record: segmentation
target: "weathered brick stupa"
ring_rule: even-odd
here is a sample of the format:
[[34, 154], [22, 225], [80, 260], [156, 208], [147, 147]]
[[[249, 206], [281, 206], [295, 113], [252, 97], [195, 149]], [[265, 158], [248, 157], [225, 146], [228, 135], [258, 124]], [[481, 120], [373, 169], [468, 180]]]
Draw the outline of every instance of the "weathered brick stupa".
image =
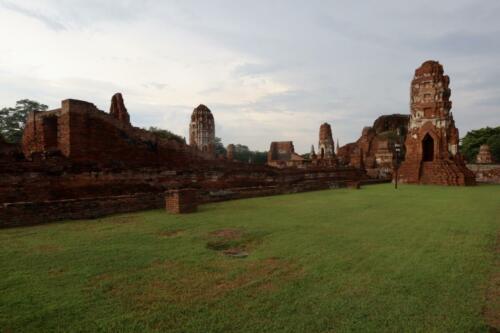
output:
[[127, 125], [131, 126], [129, 113], [128, 112], [125, 106], [123, 98], [121, 93], [116, 93], [116, 94], [112, 96], [111, 104], [110, 109], [110, 115], [115, 118], [117, 119], [124, 124]]
[[411, 112], [407, 135], [405, 140], [406, 154], [405, 159], [399, 171], [399, 178], [401, 183], [452, 185], [475, 185], [474, 174], [466, 166], [458, 150], [459, 136], [451, 111], [452, 104], [450, 100], [449, 77], [444, 75], [443, 66], [436, 61], [426, 61], [416, 70], [411, 86]]
[[323, 123], [320, 127], [319, 133], [318, 154], [318, 158], [323, 159], [333, 159], [335, 156], [334, 148], [334, 144], [331, 127], [329, 123]]
[[485, 145], [481, 145], [480, 148], [479, 152], [476, 157], [476, 163], [481, 164], [488, 164], [493, 163], [493, 161], [491, 153], [490, 148], [488, 145], [484, 144]]
[[233, 161], [234, 159], [235, 148], [234, 144], [229, 144], [227, 147], [226, 155], [226, 159], [229, 161]]
[[191, 120], [189, 130], [190, 139], [189, 137], [190, 146], [195, 147], [206, 154], [211, 157], [215, 157], [215, 125], [214, 118], [209, 108], [202, 104], [194, 109], [191, 116]]

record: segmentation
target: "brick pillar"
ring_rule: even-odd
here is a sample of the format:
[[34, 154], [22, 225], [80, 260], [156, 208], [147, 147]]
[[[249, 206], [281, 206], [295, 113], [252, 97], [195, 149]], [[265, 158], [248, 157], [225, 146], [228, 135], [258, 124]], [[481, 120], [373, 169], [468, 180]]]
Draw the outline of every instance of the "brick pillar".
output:
[[197, 191], [194, 189], [176, 189], [170, 190], [166, 193], [165, 201], [166, 205], [166, 211], [172, 213], [176, 214], [191, 213], [197, 211]]

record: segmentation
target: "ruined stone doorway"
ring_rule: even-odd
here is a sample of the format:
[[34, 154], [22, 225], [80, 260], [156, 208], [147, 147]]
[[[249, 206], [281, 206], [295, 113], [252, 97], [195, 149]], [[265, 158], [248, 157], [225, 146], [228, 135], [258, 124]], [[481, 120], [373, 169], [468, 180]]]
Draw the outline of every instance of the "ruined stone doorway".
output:
[[428, 134], [427, 133], [422, 142], [422, 147], [423, 151], [422, 160], [425, 162], [433, 161], [434, 157], [434, 141], [432, 137]]
[[320, 155], [322, 160], [324, 157], [325, 153], [325, 149], [323, 148], [321, 148], [321, 154]]

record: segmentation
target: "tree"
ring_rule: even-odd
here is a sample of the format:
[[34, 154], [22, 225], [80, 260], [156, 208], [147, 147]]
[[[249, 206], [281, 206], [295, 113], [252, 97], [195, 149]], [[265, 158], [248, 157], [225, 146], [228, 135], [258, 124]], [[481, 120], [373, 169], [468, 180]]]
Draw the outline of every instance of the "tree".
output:
[[[234, 160], [240, 161], [246, 163], [260, 164], [261, 165], [266, 164], [267, 160], [267, 152], [251, 151], [248, 146], [239, 144], [234, 144], [234, 154], [233, 156]], [[215, 151], [217, 155], [226, 156], [227, 150], [224, 146], [221, 139], [219, 137], [215, 137]]]
[[23, 132], [26, 122], [27, 115], [31, 112], [36, 111], [46, 111], [49, 106], [27, 99], [16, 101], [15, 107], [5, 108], [0, 109], [0, 134], [4, 137], [7, 142], [14, 143], [19, 143], [22, 138]]
[[215, 151], [216, 155], [220, 155], [225, 156], [226, 154], [226, 149], [223, 144], [221, 138], [217, 137], [215, 137], [215, 141], [214, 146], [215, 144]]
[[236, 144], [234, 150], [234, 159], [243, 162], [247, 163], [252, 162], [250, 163], [262, 165], [266, 163], [267, 161], [267, 152], [253, 151], [250, 150], [247, 145]]
[[493, 159], [500, 162], [500, 126], [493, 128], [487, 127], [476, 130], [469, 131], [461, 141], [461, 152], [469, 162], [474, 162], [477, 154], [478, 154], [480, 146], [484, 144], [489, 144]]
[[500, 162], [500, 134], [496, 134], [492, 136], [487, 140], [487, 144], [489, 145], [493, 160], [495, 161], [493, 162]]
[[185, 138], [173, 133], [171, 131], [155, 127], [149, 127], [148, 131], [153, 133], [154, 134], [158, 137], [163, 139], [179, 141], [177, 142], [181, 143], [185, 143]]

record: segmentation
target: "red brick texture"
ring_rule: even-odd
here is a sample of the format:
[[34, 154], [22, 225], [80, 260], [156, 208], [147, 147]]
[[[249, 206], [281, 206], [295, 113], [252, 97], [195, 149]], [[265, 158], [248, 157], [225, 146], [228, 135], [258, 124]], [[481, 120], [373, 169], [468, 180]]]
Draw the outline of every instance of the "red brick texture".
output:
[[451, 185], [475, 185], [474, 175], [466, 166], [458, 150], [458, 130], [455, 125], [452, 115], [450, 111], [452, 104], [450, 100], [449, 77], [444, 74], [442, 65], [435, 61], [428, 61], [415, 71], [415, 75], [411, 85], [411, 113], [408, 132], [405, 142], [406, 154], [405, 159], [399, 171], [400, 183]]
[[348, 164], [357, 168], [364, 169], [370, 177], [377, 178], [391, 178], [396, 161], [395, 148], [395, 144], [402, 144], [404, 141], [408, 125], [409, 116], [396, 114], [384, 115], [376, 119], [373, 125], [364, 128], [360, 137], [356, 142], [345, 145], [339, 148], [337, 156], [341, 164]]
[[[178, 141], [161, 139], [151, 132], [133, 127], [123, 120], [125, 109], [121, 98], [115, 97], [111, 110], [119, 110], [112, 115], [99, 110], [91, 103], [74, 100], [64, 100], [60, 109], [44, 112], [30, 113], [21, 145], [26, 159], [14, 160], [0, 159], [0, 226], [21, 225], [39, 223], [55, 220], [85, 218], [144, 209], [165, 207], [164, 192], [174, 189], [195, 188], [198, 193], [199, 203], [285, 193], [290, 193], [346, 186], [348, 181], [358, 181], [364, 179], [364, 173], [351, 167], [336, 168], [329, 166], [312, 165], [305, 169], [291, 168], [279, 169], [270, 167], [211, 158], [208, 154]], [[182, 203], [186, 200], [180, 194], [177, 209], [181, 211], [190, 208]]]
[[201, 104], [196, 108], [194, 109], [191, 118], [189, 133], [189, 142], [190, 146], [195, 148], [204, 153], [211, 158], [215, 158], [215, 123], [213, 115], [207, 106]]
[[170, 190], [166, 193], [165, 200], [166, 210], [167, 212], [177, 214], [192, 213], [197, 211], [198, 202], [196, 189], [173, 189], [175, 190]]

